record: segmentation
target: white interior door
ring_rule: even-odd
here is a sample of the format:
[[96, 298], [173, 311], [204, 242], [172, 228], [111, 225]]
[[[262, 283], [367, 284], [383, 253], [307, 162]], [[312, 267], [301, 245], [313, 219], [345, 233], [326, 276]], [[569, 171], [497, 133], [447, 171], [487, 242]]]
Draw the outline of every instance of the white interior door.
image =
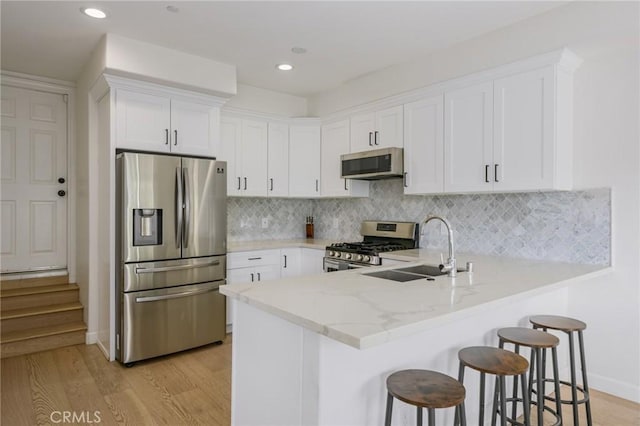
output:
[[1, 269], [3, 273], [67, 268], [67, 106], [63, 95], [47, 93], [12, 87], [2, 86], [2, 98], [1, 115], [2, 119], [1, 152]]

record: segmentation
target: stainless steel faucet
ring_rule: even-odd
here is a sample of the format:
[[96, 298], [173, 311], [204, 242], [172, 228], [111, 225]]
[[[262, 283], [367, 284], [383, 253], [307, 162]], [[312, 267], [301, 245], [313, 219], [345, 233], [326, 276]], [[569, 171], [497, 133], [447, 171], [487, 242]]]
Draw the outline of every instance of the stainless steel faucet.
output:
[[450, 224], [446, 219], [439, 216], [430, 216], [425, 219], [422, 225], [421, 235], [423, 235], [426, 224], [432, 220], [440, 220], [446, 226], [448, 233], [449, 255], [447, 262], [444, 264], [440, 265], [440, 269], [445, 272], [448, 272], [448, 277], [455, 277], [457, 272], [454, 246], [453, 235], [453, 230]]

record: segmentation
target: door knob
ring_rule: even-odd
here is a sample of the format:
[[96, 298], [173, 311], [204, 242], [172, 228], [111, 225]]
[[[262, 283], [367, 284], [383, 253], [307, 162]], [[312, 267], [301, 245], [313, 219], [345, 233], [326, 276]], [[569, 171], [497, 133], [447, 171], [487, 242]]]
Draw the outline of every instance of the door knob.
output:
[[65, 178], [61, 177], [59, 179], [58, 177], [58, 182], [61, 184], [65, 183]]
[[60, 197], [64, 197], [66, 194], [67, 193], [63, 190], [59, 190], [57, 193]]

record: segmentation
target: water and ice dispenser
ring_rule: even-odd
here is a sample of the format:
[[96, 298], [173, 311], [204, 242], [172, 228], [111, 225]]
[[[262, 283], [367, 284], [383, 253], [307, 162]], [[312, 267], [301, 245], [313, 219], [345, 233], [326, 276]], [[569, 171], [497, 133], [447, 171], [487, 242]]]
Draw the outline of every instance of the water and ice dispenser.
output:
[[133, 209], [133, 246], [139, 246], [162, 245], [162, 209]]

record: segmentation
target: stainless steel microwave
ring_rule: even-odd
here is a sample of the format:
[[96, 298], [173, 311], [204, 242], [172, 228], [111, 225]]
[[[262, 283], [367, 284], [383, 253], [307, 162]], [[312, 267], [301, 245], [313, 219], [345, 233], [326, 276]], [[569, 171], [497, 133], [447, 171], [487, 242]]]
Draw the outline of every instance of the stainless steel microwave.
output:
[[399, 177], [403, 176], [403, 149], [393, 147], [341, 155], [341, 177], [344, 178], [370, 180]]

